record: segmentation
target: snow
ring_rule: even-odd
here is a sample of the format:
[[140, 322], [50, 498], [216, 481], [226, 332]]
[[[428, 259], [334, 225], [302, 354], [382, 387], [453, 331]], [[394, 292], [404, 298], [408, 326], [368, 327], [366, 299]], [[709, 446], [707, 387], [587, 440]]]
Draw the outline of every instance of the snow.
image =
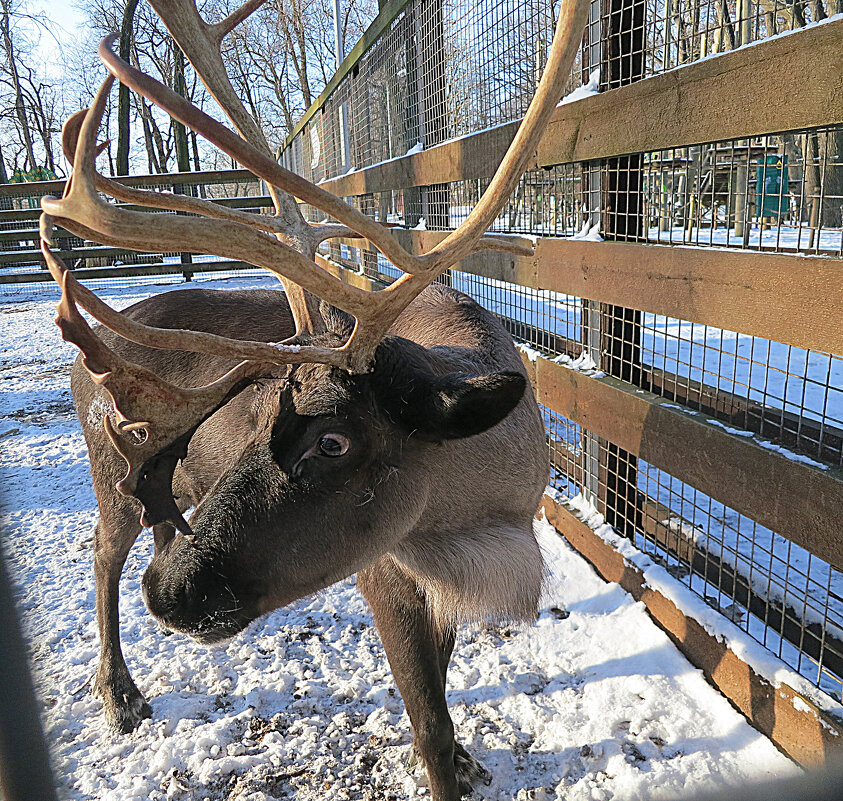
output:
[[553, 362], [564, 366], [569, 369], [582, 373], [593, 378], [597, 378], [604, 377], [606, 374], [600, 370], [590, 354], [583, 350], [577, 358], [572, 358], [566, 354], [560, 355], [552, 359]]
[[[828, 470], [830, 466], [801, 454], [795, 452], [782, 446], [772, 442], [764, 440], [754, 439], [755, 443], [769, 450], [773, 450], [784, 456], [790, 460], [808, 464], [823, 470]], [[750, 438], [754, 437], [753, 432], [729, 426], [717, 420], [709, 419], [708, 424], [716, 426], [732, 434], [743, 437]]]
[[595, 219], [593, 223], [590, 220], [592, 215], [587, 215], [582, 227], [579, 232], [568, 238], [573, 241], [581, 241], [600, 242], [604, 241], [599, 232], [600, 226], [600, 215], [599, 212], [594, 215]]
[[563, 98], [557, 105], [557, 107], [599, 94], [600, 72], [599, 67], [590, 73], [588, 82], [575, 89]]
[[427, 230], [425, 217], [421, 216], [419, 219], [417, 224], [409, 230], [423, 231]]
[[531, 363], [535, 363], [542, 354], [524, 343], [517, 343], [516, 348], [523, 354], [524, 354]]
[[746, 238], [737, 234], [735, 228], [714, 224], [704, 219], [702, 225], [689, 227], [675, 226], [663, 231], [657, 226], [651, 226], [647, 232], [647, 240], [655, 242], [686, 245], [720, 246], [730, 248], [757, 248], [775, 250], [796, 250], [811, 255], [814, 249], [822, 251], [839, 252], [843, 243], [843, 233], [840, 229], [826, 228], [814, 233], [814, 241], [811, 240], [812, 231], [808, 225], [796, 226], [785, 223], [774, 225], [762, 231], [756, 223], [748, 228]]
[[821, 709], [839, 718], [843, 716], [843, 705], [811, 684], [723, 615], [707, 604], [687, 587], [678, 581], [662, 566], [656, 563], [646, 554], [637, 549], [628, 538], [618, 535], [588, 498], [581, 493], [569, 499], [555, 491], [549, 491], [550, 496], [569, 508], [599, 536], [623, 556], [625, 562], [635, 567], [642, 573], [646, 585], [660, 593], [674, 604], [684, 615], [697, 621], [708, 633], [724, 644], [759, 675], [778, 688], [785, 684], [811, 700]]
[[[262, 619], [222, 648], [205, 648], [178, 634], [164, 637], [143, 607], [138, 583], [152, 552], [151, 536], [146, 531], [130, 554], [121, 588], [122, 640], [130, 669], [154, 712], [130, 737], [108, 733], [88, 684], [98, 659], [90, 538], [96, 517], [85, 448], [69, 396], [68, 373], [76, 349], [61, 342], [52, 321], [57, 293], [44, 288], [4, 296], [0, 311], [3, 394], [0, 398], [5, 545], [27, 636], [62, 798], [137, 799], [269, 799], [294, 795], [300, 801], [418, 797], [420, 777], [403, 768], [412, 734], [368, 610], [351, 578]], [[501, 800], [646, 798], [682, 795], [725, 784], [793, 775], [798, 770], [734, 711], [684, 659], [638, 604], [616, 585], [607, 585], [542, 521], [536, 528], [550, 568], [541, 613], [534, 626], [502, 628], [476, 627], [460, 632], [449, 677], [449, 701], [459, 739], [495, 774], [492, 785], [477, 789], [473, 798]], [[108, 302], [123, 307], [159, 290], [150, 278], [99, 292]], [[270, 277], [227, 281], [226, 286], [278, 286]], [[197, 280], [193, 284], [222, 285], [223, 281]]]
[[414, 155], [420, 153], [424, 150], [424, 146], [421, 141], [417, 141], [416, 144], [409, 148], [405, 155], [408, 156]]

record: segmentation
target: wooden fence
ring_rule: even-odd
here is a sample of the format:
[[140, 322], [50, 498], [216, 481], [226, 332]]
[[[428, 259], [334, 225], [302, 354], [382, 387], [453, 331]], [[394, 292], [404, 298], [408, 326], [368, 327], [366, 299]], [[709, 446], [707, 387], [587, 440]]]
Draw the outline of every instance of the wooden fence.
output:
[[[677, 69], [669, 69], [667, 30], [678, 31], [658, 2], [596, 2], [573, 85], [601, 66], [601, 93], [559, 107], [533, 158], [531, 170], [494, 232], [529, 236], [536, 244], [534, 257], [474, 256], [457, 266], [447, 280], [495, 310], [515, 337], [533, 346], [524, 361], [547, 419], [556, 488], [544, 501], [545, 514], [606, 579], [620, 582], [752, 723], [801, 764], [823, 762], [843, 741], [839, 687], [843, 674], [843, 631], [838, 598], [843, 586], [843, 295], [842, 226], [827, 212], [843, 202], [843, 166], [793, 159], [792, 142], [843, 141], [843, 18], [777, 36], [775, 13], [766, 17], [767, 28], [755, 24], [765, 12], [749, 1], [731, 7], [739, 41], [762, 40], [709, 59], [703, 45]], [[287, 142], [284, 162], [377, 218], [404, 222], [403, 244], [418, 254], [442, 239], [477, 198], [518, 128], [517, 114], [467, 133], [440, 108], [430, 59], [459, 50], [459, 39], [477, 35], [458, 28], [460, 0], [447, 4], [423, 1], [389, 5]], [[713, 231], [719, 216], [730, 222], [724, 249], [713, 235], [704, 247], [673, 247], [648, 222], [647, 211], [666, 197], [651, 178], [659, 169], [678, 185], [676, 161], [695, 183], [699, 204], [689, 206], [699, 239], [707, 189], [697, 167], [707, 153], [732, 152], [727, 187], [709, 206]], [[784, 375], [785, 389], [756, 391], [751, 378], [726, 388], [723, 370], [672, 357], [648, 343], [666, 325], [691, 328], [672, 344], [694, 348], [694, 332], [703, 331], [704, 348], [722, 361], [742, 358], [722, 344], [729, 336], [750, 344], [749, 364]], [[650, 586], [643, 563], [575, 509], [585, 499], [624, 537], [708, 604], [729, 614], [726, 639], [663, 589]], [[377, 251], [348, 239], [320, 255], [322, 266], [355, 285], [377, 290], [395, 276]], [[575, 230], [598, 223], [603, 242], [548, 237], [548, 212], [523, 220], [530, 203], [561, 212], [573, 181]], [[738, 656], [728, 633], [734, 623], [794, 668], [775, 677]], [[793, 403], [787, 383], [796, 381], [795, 358], [826, 360], [826, 382], [803, 376], [821, 388], [825, 404], [819, 413], [805, 400]], [[790, 164], [776, 219], [768, 219], [761, 183], [769, 153]], [[656, 27], [663, 33], [660, 67], [647, 38]], [[542, 35], [528, 36], [527, 52], [540, 52]], [[585, 353], [596, 370], [571, 369]], [[801, 190], [805, 209], [788, 200]], [[711, 26], [699, 35], [715, 40], [718, 32]], [[827, 573], [824, 585], [816, 580], [818, 564]], [[785, 348], [785, 367], [771, 353]], [[825, 692], [806, 691], [804, 677]], [[748, 557], [742, 536], [758, 554]]]
[[[46, 282], [52, 280], [43, 263], [39, 248], [38, 218], [40, 214], [39, 199], [46, 194], [60, 196], [64, 188], [64, 180], [0, 185], [0, 286]], [[181, 275], [188, 280], [196, 272], [211, 272], [250, 269], [254, 266], [239, 261], [219, 259], [197, 261], [194, 254], [158, 253], [141, 254], [125, 248], [103, 246], [93, 242], [86, 242], [57, 227], [58, 255], [70, 265], [79, 279], [104, 279], [148, 275]], [[163, 190], [200, 196], [229, 207], [256, 212], [272, 204], [269, 196], [262, 193], [258, 180], [246, 170], [236, 169], [191, 173], [173, 173], [165, 175], [138, 175], [121, 177], [120, 181], [128, 186]], [[150, 209], [129, 204], [121, 204], [124, 208], [142, 211]]]

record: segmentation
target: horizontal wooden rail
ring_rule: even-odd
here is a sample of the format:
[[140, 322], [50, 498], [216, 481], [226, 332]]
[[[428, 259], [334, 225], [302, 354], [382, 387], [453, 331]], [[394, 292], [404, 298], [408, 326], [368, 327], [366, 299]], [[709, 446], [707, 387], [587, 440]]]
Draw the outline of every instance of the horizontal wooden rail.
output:
[[[247, 269], [257, 269], [254, 265], [234, 260], [221, 260], [212, 262], [170, 263], [142, 264], [73, 270], [74, 276], [80, 280], [85, 280], [132, 277], [136, 276], [175, 275], [190, 273], [194, 275], [199, 273]], [[0, 286], [5, 285], [52, 282], [52, 278], [47, 271], [12, 273], [0, 273]]]
[[843, 306], [843, 260], [833, 258], [610, 242], [599, 243], [544, 239], [536, 247], [537, 287], [552, 290], [765, 338], [793, 345], [834, 353], [843, 353], [843, 326], [840, 319]]
[[[635, 83], [558, 107], [540, 143], [532, 164], [533, 168], [761, 135], [843, 122], [843, 19], [837, 19], [699, 61]], [[415, 155], [404, 156], [321, 183], [323, 187], [341, 197], [490, 176], [513, 139], [518, 121], [438, 145]]]
[[[245, 196], [225, 198], [208, 198], [209, 201], [231, 208], [244, 209], [270, 207], [273, 203], [269, 196], [261, 195], [259, 196]], [[37, 220], [40, 215], [40, 209], [24, 209], [0, 210], [0, 225], [7, 222], [24, 220], [31, 221]], [[114, 204], [121, 208], [140, 211], [154, 212], [157, 210], [147, 207], [140, 206], [133, 204]]]
[[540, 402], [554, 411], [796, 543], [839, 570], [843, 569], [843, 517], [843, 474], [838, 470], [821, 468], [791, 459], [746, 437], [731, 433], [703, 414], [682, 411], [661, 398], [611, 377], [593, 378], [539, 356], [534, 362], [524, 359]]
[[[259, 179], [246, 169], [233, 169], [202, 172], [188, 172], [123, 176], [113, 179], [120, 183], [131, 187], [189, 185], [208, 185], [224, 183], [234, 183], [247, 181], [255, 182]], [[65, 185], [64, 179], [49, 181], [0, 184], [0, 197], [40, 197], [44, 195], [61, 195]]]
[[604, 579], [618, 583], [636, 600], [644, 603], [650, 614], [676, 645], [747, 718], [752, 725], [768, 737], [794, 760], [805, 766], [821, 765], [840, 758], [843, 745], [843, 727], [838, 720], [785, 682], [775, 686], [758, 674], [714, 634], [707, 632], [701, 623], [687, 615], [658, 590], [648, 586], [643, 570], [632, 564], [564, 506], [545, 495], [543, 509], [549, 521], [581, 555], [587, 559]]
[[[534, 257], [519, 257], [497, 252], [480, 253], [461, 262], [457, 269], [481, 276], [628, 307], [830, 353], [843, 354], [843, 326], [840, 322], [843, 305], [843, 260], [837, 258], [613, 242], [596, 243], [557, 238], [537, 239]], [[427, 251], [448, 235], [448, 231], [408, 231], [394, 228], [392, 232], [414, 254]], [[514, 237], [526, 244], [529, 239]]]
[[[39, 240], [39, 231], [36, 225], [10, 230], [0, 230], [0, 241], [23, 241], [31, 242]], [[75, 236], [61, 227], [56, 226], [54, 230], [57, 237], [71, 237]]]
[[[721, 421], [774, 439], [776, 444], [796, 448], [817, 461], [837, 461], [843, 444], [843, 430], [830, 424], [803, 417], [793, 412], [766, 405], [747, 397], [645, 364], [641, 384], [663, 398], [703, 412]], [[465, 259], [458, 267], [462, 272], [513, 283], [512, 291], [518, 291], [521, 286], [546, 289], [559, 284], [537, 281], [539, 260], [513, 257], [500, 253], [483, 253]], [[541, 351], [578, 356], [584, 351], [582, 342], [565, 337], [523, 321], [500, 317], [514, 339], [530, 343]], [[440, 232], [395, 231], [407, 248], [417, 252], [421, 242], [429, 248], [446, 234]], [[818, 342], [829, 350], [836, 344], [837, 331], [833, 324], [812, 332], [802, 345], [808, 347], [807, 342]], [[563, 240], [538, 240], [537, 253], [544, 253], [544, 245], [570, 247], [574, 250], [605, 247], [597, 244]], [[630, 293], [611, 294], [616, 290], [609, 282], [606, 295], [600, 295], [598, 299], [623, 305]], [[812, 299], [806, 296], [801, 304], [793, 302], [794, 309], [784, 309], [781, 313], [787, 320], [792, 310], [799, 310], [809, 317]], [[568, 273], [576, 280], [578, 272], [564, 259], [553, 281], [563, 280]], [[571, 284], [558, 290], [580, 297], [588, 297], [590, 290]], [[652, 293], [636, 295], [645, 310], [654, 310], [652, 303]], [[785, 262], [777, 261], [778, 266], [799, 267], [805, 256], [794, 261], [785, 256]], [[822, 266], [838, 265], [843, 275], [843, 262], [819, 258]], [[687, 291], [692, 299], [694, 282], [677, 281]], [[823, 309], [835, 305], [833, 300], [827, 304], [821, 301], [815, 303], [821, 316]], [[841, 290], [834, 286], [829, 291], [829, 300], [838, 297]], [[773, 332], [768, 329], [753, 330], [754, 334], [762, 336]], [[359, 240], [342, 240], [349, 246], [359, 246]], [[802, 275], [809, 281], [814, 277], [808, 268]], [[785, 331], [792, 344], [800, 344]], [[819, 334], [827, 335], [825, 339], [810, 338]], [[666, 246], [657, 248], [661, 251], [670, 250]]]
[[[132, 251], [125, 248], [106, 246], [87, 246], [68, 250], [54, 250], [55, 255], [66, 261], [78, 259], [99, 258], [115, 258], [129, 255], [133, 256], [137, 255], [137, 251]], [[30, 250], [10, 251], [0, 252], [0, 265], [39, 263], [43, 260], [41, 250]]]

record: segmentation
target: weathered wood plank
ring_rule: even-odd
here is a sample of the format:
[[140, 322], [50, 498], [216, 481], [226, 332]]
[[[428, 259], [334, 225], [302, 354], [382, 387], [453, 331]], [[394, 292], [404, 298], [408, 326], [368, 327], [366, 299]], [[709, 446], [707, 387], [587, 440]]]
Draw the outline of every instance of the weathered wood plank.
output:
[[[234, 260], [221, 260], [213, 262], [196, 262], [189, 264], [159, 264], [119, 266], [73, 270], [74, 276], [79, 280], [86, 280], [143, 276], [168, 275], [179, 275], [187, 272], [195, 275], [199, 273], [247, 269], [257, 269], [254, 265]], [[53, 280], [48, 271], [44, 270], [39, 272], [13, 273], [0, 274], [0, 285], [51, 282]]]
[[585, 557], [607, 581], [617, 582], [638, 601], [645, 604], [651, 616], [692, 663], [704, 671], [706, 676], [745, 716], [752, 725], [767, 736], [794, 760], [805, 766], [821, 765], [840, 758], [843, 741], [843, 726], [833, 717], [785, 683], [774, 687], [692, 617], [687, 616], [659, 591], [648, 586], [640, 569], [625, 561], [623, 557], [562, 505], [545, 496], [542, 507], [549, 521], [581, 555]]
[[377, 165], [322, 182], [321, 187], [339, 196], [358, 195], [398, 188], [406, 188], [467, 179], [489, 177], [494, 171], [513, 139], [518, 127], [519, 120], [459, 139], [443, 143], [417, 154], [390, 159]]
[[[268, 196], [242, 196], [230, 198], [209, 198], [210, 201], [226, 207], [241, 209], [263, 208], [271, 206], [273, 200]], [[37, 209], [22, 209], [0, 210], [0, 224], [12, 221], [25, 220], [37, 220], [41, 212]], [[157, 211], [151, 208], [132, 204], [115, 204], [120, 208], [129, 210], [144, 211], [153, 213]]]
[[[106, 246], [88, 246], [72, 250], [54, 250], [55, 255], [64, 260], [98, 258], [114, 258], [126, 255], [137, 255], [137, 252], [123, 248]], [[0, 252], [0, 265], [35, 263], [42, 263], [42, 256], [40, 249]]]
[[[836, 258], [617, 242], [596, 243], [556, 238], [538, 238], [533, 257], [496, 252], [482, 252], [462, 261], [455, 269], [490, 278], [664, 315], [830, 353], [843, 353], [843, 326], [840, 319], [843, 306], [843, 260]], [[403, 246], [416, 254], [428, 251], [448, 235], [449, 231], [419, 231], [392, 229]], [[514, 241], [529, 245], [527, 237], [513, 237]]]
[[540, 357], [535, 365], [539, 401], [568, 418], [794, 542], [839, 569], [843, 569], [843, 518], [839, 515], [843, 504], [843, 477], [839, 472], [792, 460], [745, 437], [732, 434], [703, 415], [678, 411], [662, 399], [612, 378], [591, 378]]
[[[259, 180], [247, 169], [224, 170], [123, 176], [114, 179], [120, 183], [132, 187], [214, 184], [224, 183], [255, 182]], [[65, 179], [50, 181], [0, 184], [0, 197], [40, 197], [46, 195], [61, 196], [64, 190]]]
[[774, 340], [801, 347], [843, 354], [843, 326], [840, 319], [843, 306], [843, 259], [613, 242], [596, 243], [565, 240], [541, 239], [536, 246], [537, 287], [580, 296]]
[[[843, 20], [835, 20], [707, 59], [623, 87], [559, 107], [540, 142], [532, 168], [764, 134], [843, 122]], [[490, 176], [514, 137], [518, 121], [435, 146], [419, 154], [401, 157], [322, 183], [322, 187], [339, 197]]]
[[538, 147], [537, 163], [541, 166], [656, 150], [839, 123], [843, 120], [843, 18], [824, 25], [814, 26], [720, 55], [563, 107], [551, 122]]

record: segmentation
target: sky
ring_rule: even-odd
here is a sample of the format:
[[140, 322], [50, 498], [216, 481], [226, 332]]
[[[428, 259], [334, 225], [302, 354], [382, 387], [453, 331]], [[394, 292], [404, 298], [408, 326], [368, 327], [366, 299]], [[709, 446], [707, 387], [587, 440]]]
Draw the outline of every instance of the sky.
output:
[[83, 17], [73, 4], [64, 0], [41, 0], [40, 4], [37, 0], [32, 6], [39, 9], [52, 21], [54, 21], [64, 28], [68, 35], [72, 35], [77, 25], [81, 24]]
[[[33, 13], [42, 13], [52, 23], [51, 28], [55, 36], [62, 45], [73, 40], [78, 28], [82, 25], [84, 17], [74, 4], [65, 0], [33, 0], [30, 7]], [[55, 40], [48, 34], [42, 32], [39, 44], [39, 50], [45, 63], [58, 66], [59, 62], [55, 48]]]

